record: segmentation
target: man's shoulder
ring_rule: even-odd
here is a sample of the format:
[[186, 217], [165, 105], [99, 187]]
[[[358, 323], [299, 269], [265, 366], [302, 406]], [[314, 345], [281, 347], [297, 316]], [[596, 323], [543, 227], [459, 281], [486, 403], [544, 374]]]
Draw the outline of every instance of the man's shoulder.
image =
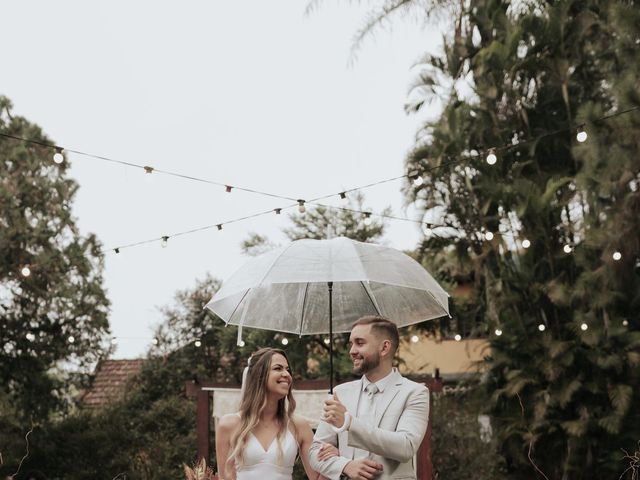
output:
[[424, 383], [414, 381], [406, 377], [401, 376], [402, 380], [402, 388], [418, 393], [423, 392], [428, 392], [428, 389]]
[[349, 390], [353, 388], [358, 388], [362, 385], [361, 380], [362, 379], [358, 379], [340, 384], [334, 387], [334, 390], [339, 393], [341, 391]]

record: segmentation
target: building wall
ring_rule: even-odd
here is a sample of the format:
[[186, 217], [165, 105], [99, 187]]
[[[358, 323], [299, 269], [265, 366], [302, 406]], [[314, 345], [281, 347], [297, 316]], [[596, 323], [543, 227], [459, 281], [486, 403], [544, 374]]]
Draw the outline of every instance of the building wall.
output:
[[459, 341], [451, 340], [445, 340], [437, 341], [432, 338], [422, 337], [417, 343], [403, 342], [400, 347], [400, 356], [406, 363], [399, 368], [402, 373], [425, 374], [434, 374], [437, 367], [441, 375], [460, 374], [478, 371], [479, 367], [476, 363], [482, 361], [485, 356], [489, 354], [489, 346], [487, 341], [483, 339], [468, 339]]

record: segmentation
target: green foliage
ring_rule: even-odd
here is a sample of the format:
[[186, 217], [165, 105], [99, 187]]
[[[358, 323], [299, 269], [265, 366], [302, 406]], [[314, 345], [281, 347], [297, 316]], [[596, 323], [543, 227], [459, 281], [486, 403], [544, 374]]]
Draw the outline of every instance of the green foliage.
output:
[[[458, 321], [472, 331], [490, 334], [499, 327], [503, 336], [492, 336], [485, 387], [492, 396], [492, 408], [502, 449], [508, 457], [510, 471], [524, 479], [543, 471], [550, 478], [580, 479], [617, 477], [623, 472], [621, 448], [630, 452], [640, 437], [639, 399], [640, 261], [640, 116], [637, 111], [615, 116], [625, 109], [640, 106], [640, 57], [636, 54], [640, 28], [640, 10], [635, 2], [578, 1], [507, 3], [473, 0], [459, 10], [453, 37], [446, 38], [443, 55], [427, 58], [415, 88], [432, 96], [437, 85], [448, 90], [440, 118], [425, 125], [407, 164], [408, 171], [424, 175], [423, 185], [406, 184], [408, 199], [423, 207], [426, 219], [441, 213], [440, 225], [420, 244], [420, 260], [436, 266], [441, 278], [451, 283]], [[506, 146], [493, 167], [484, 161], [488, 148]], [[584, 123], [589, 139], [582, 144], [575, 141], [576, 126]], [[429, 98], [417, 96], [407, 109], [421, 110]], [[495, 234], [490, 242], [480, 234], [486, 230]], [[529, 249], [521, 247], [524, 238], [532, 242]], [[573, 247], [570, 255], [563, 251], [564, 244]], [[612, 257], [613, 251], [622, 254], [619, 261]], [[464, 286], [465, 295], [455, 295]]]
[[[55, 164], [52, 160], [54, 150], [0, 136], [0, 390], [10, 396], [19, 416], [27, 423], [29, 418], [44, 419], [51, 412], [66, 407], [67, 385], [56, 368], [62, 362], [69, 362], [83, 370], [91, 368], [97, 360], [108, 353], [108, 301], [102, 286], [102, 260], [99, 243], [94, 235], [81, 236], [71, 213], [71, 207], [78, 185], [66, 176], [67, 163]], [[0, 95], [0, 133], [23, 137], [45, 143], [50, 143], [39, 127], [22, 118], [10, 115], [11, 102]], [[31, 274], [25, 277], [21, 273], [24, 266], [29, 266]], [[67, 343], [68, 336], [74, 336], [75, 343]]]

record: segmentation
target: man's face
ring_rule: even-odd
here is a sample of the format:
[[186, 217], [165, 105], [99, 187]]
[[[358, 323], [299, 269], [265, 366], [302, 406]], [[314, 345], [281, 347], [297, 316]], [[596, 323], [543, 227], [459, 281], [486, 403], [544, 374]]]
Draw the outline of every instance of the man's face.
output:
[[380, 364], [380, 350], [381, 340], [375, 334], [371, 332], [371, 325], [357, 325], [351, 330], [350, 341], [350, 349], [349, 353], [353, 362], [353, 372], [359, 375], [365, 374], [374, 369]]

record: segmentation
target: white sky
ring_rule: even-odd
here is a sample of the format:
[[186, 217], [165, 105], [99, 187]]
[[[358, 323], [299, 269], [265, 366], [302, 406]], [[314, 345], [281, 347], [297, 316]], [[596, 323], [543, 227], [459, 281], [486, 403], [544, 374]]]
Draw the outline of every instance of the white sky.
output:
[[[364, 8], [327, 0], [310, 16], [304, 16], [305, 0], [224, 2], [218, 1], [24, 1], [4, 3], [0, 40], [3, 46], [0, 91], [14, 102], [14, 113], [39, 124], [56, 143], [80, 151], [297, 198], [321, 196], [403, 174], [404, 156], [411, 147], [420, 119], [404, 114], [403, 107], [412, 75], [409, 68], [426, 52], [436, 52], [441, 44], [440, 33], [423, 29], [410, 20], [394, 22], [392, 32], [381, 31], [365, 42], [355, 64], [349, 65], [351, 39], [364, 18]], [[225, 195], [223, 188], [155, 174], [149, 182], [142, 171], [70, 154], [71, 175], [81, 185], [73, 208], [82, 232], [95, 232], [107, 248], [218, 223], [288, 204], [282, 201], [237, 191]], [[119, 255], [107, 254], [104, 282], [112, 303], [110, 319], [113, 334], [118, 338], [117, 359], [144, 355], [151, 341], [153, 326], [161, 320], [158, 307], [172, 303], [175, 291], [191, 287], [208, 272], [224, 280], [247, 259], [240, 254], [240, 243], [251, 231], [268, 235], [273, 241], [285, 242], [278, 230], [289, 222], [270, 215], [226, 226], [221, 233], [214, 229], [170, 240], [165, 250], [157, 243], [123, 250]], [[373, 212], [392, 204], [396, 215], [415, 215], [403, 209], [399, 181], [363, 191]], [[389, 220], [385, 242], [399, 249], [414, 248], [420, 236], [418, 225]]]

